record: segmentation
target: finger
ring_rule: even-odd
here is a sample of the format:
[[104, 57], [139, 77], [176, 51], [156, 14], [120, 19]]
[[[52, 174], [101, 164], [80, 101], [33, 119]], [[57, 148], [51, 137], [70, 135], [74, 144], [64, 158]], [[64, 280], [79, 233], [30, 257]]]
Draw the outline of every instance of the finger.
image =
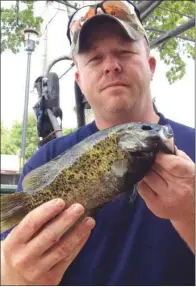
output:
[[65, 202], [61, 199], [59, 198], [47, 202], [41, 205], [27, 214], [24, 218], [13, 231], [10, 235], [10, 240], [14, 241], [19, 244], [28, 242], [40, 229], [40, 228], [55, 216], [61, 212], [65, 206]]
[[156, 163], [154, 163], [152, 169], [154, 171], [160, 176], [162, 177], [167, 184], [167, 186], [169, 186], [169, 182], [172, 182], [176, 181], [177, 178], [176, 175], [173, 174], [163, 168], [163, 167]]
[[138, 185], [138, 192], [141, 197], [142, 197], [146, 204], [149, 209], [152, 210], [153, 206], [156, 205], [158, 198], [158, 197], [148, 185], [145, 181], [142, 180]]
[[162, 167], [166, 169], [167, 169], [167, 168], [169, 165], [171, 161], [176, 159], [176, 155], [161, 153], [163, 152], [158, 152], [155, 159], [155, 163], [159, 164]]
[[67, 259], [68, 258], [64, 259], [58, 263], [48, 271], [47, 276], [49, 279], [51, 276], [51, 281], [48, 282], [52, 282], [53, 279], [54, 281], [54, 277], [57, 278], [58, 278], [58, 282], [53, 282], [57, 284], [62, 280], [63, 275], [69, 266], [77, 256], [84, 246], [88, 239], [90, 235], [90, 233], [87, 234], [87, 235], [83, 237], [80, 243], [75, 249], [73, 253], [71, 255], [68, 263]]
[[151, 169], [146, 175], [143, 179], [144, 182], [157, 194], [159, 194], [160, 191], [168, 188], [168, 185], [164, 178], [162, 177], [162, 173], [158, 173]]
[[75, 254], [74, 250], [80, 245], [83, 238], [90, 235], [90, 232], [95, 225], [95, 223], [94, 219], [90, 218], [85, 218], [81, 223], [74, 227], [72, 231], [68, 234], [64, 236], [63, 237], [58, 243], [45, 253], [45, 254], [42, 258], [40, 264], [41, 262], [42, 269], [49, 270], [61, 261], [63, 260], [67, 261], [67, 266], [71, 263], [71, 259], [69, 259], [76, 255], [73, 254]]
[[58, 241], [65, 232], [68, 231], [84, 212], [84, 207], [80, 204], [74, 204], [64, 211], [57, 217], [46, 225], [37, 236], [32, 239], [28, 244], [28, 256], [31, 257], [35, 257], [39, 255], [41, 255], [54, 244]]
[[188, 160], [191, 160], [191, 158], [184, 152], [182, 150], [176, 149], [176, 155]]
[[188, 160], [180, 156], [168, 155], [169, 154], [158, 153], [156, 157], [154, 165], [155, 164], [157, 164], [167, 172], [176, 177], [186, 178], [193, 175], [195, 166], [192, 160], [190, 159]]
[[162, 167], [158, 164], [156, 163], [154, 163], [152, 167], [152, 170], [156, 172], [161, 178], [162, 176], [162, 178], [167, 184], [168, 187], [168, 181], [172, 180], [170, 179], [173, 178], [173, 175], [172, 175]]

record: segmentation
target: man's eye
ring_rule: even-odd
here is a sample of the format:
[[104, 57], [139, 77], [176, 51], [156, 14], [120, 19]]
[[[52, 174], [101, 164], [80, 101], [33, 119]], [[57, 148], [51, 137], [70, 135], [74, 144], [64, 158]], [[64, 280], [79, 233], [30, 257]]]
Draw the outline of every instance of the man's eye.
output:
[[135, 54], [135, 52], [128, 50], [122, 50], [121, 53], [124, 54]]
[[91, 58], [89, 62], [96, 61], [100, 60], [101, 58], [101, 56], [96, 56], [92, 58]]

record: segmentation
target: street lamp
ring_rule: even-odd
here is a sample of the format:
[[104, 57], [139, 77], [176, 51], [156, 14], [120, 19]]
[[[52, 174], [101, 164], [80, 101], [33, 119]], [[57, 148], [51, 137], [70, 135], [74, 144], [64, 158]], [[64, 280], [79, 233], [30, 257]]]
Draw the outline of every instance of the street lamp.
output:
[[24, 33], [26, 48], [27, 54], [28, 52], [27, 63], [26, 82], [25, 92], [24, 111], [23, 116], [22, 135], [21, 149], [20, 160], [20, 173], [22, 170], [24, 165], [25, 157], [26, 139], [27, 131], [28, 111], [29, 94], [30, 74], [31, 57], [32, 53], [35, 49], [35, 47], [36, 41], [39, 35], [39, 33], [34, 29], [26, 29], [22, 32]]

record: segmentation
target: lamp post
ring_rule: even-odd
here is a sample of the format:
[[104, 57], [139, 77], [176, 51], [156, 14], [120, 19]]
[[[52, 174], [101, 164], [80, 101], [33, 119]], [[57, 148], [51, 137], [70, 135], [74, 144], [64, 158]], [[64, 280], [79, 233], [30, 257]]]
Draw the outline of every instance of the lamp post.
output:
[[26, 44], [27, 58], [27, 64], [26, 81], [25, 94], [24, 109], [23, 116], [22, 135], [21, 149], [20, 158], [20, 172], [22, 171], [24, 164], [25, 159], [26, 139], [27, 131], [28, 111], [29, 94], [30, 74], [31, 56], [33, 51], [35, 50], [35, 46], [37, 38], [39, 34], [36, 30], [32, 29], [25, 29], [24, 32], [25, 40]]

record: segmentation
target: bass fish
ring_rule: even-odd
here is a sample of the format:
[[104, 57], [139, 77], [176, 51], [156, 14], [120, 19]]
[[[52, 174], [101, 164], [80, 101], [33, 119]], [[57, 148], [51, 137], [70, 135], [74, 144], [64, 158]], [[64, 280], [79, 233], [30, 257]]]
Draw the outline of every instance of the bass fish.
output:
[[149, 123], [127, 123], [99, 131], [72, 147], [54, 159], [28, 173], [24, 178], [22, 185], [23, 192], [7, 195], [1, 197], [1, 232], [4, 232], [20, 222], [27, 213], [45, 202], [58, 197], [62, 198], [65, 201], [67, 209], [71, 204], [78, 202], [84, 206], [86, 214], [102, 206], [124, 192], [129, 192], [133, 190], [135, 185], [144, 177], [151, 167], [155, 159], [157, 152], [160, 151], [170, 154], [175, 154], [173, 131], [169, 125], [160, 125]]

